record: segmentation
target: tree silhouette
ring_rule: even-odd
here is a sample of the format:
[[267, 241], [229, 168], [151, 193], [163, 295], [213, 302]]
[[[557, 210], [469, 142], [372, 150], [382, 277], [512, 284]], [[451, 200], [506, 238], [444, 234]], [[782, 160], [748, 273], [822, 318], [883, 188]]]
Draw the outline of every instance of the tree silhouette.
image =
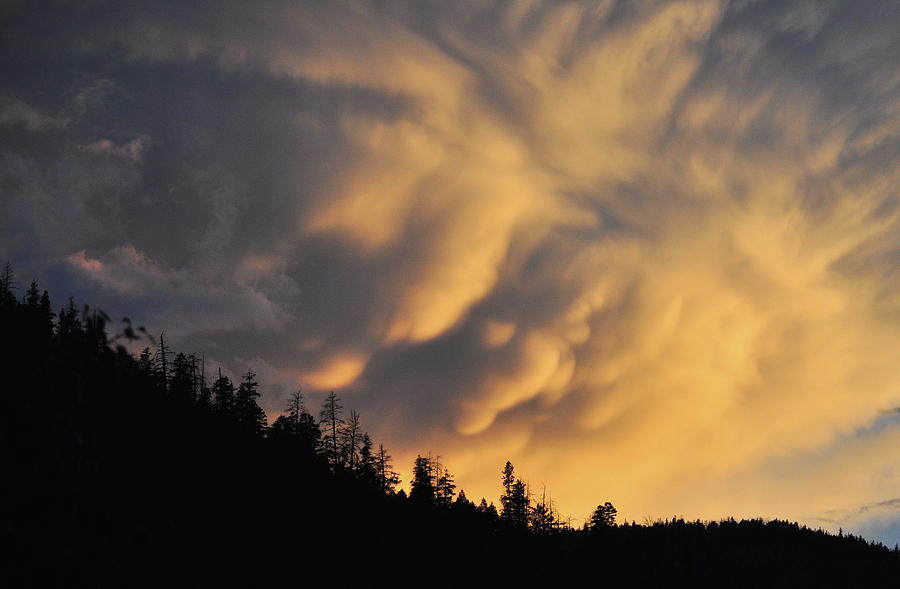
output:
[[434, 502], [435, 496], [435, 489], [433, 483], [433, 468], [430, 458], [418, 455], [415, 461], [413, 469], [413, 478], [411, 485], [410, 499], [418, 503], [430, 503]]
[[170, 379], [168, 358], [171, 354], [171, 351], [165, 343], [164, 332], [160, 334], [156, 354], [156, 359], [158, 374], [161, 384], [162, 391], [168, 391]]
[[235, 394], [234, 387], [230, 379], [222, 374], [221, 369], [219, 367], [218, 377], [214, 383], [212, 389], [213, 404], [217, 411], [222, 414], [230, 414], [234, 407], [234, 398]]
[[527, 487], [524, 482], [514, 477], [514, 468], [511, 462], [507, 461], [501, 474], [501, 480], [504, 490], [501, 500], [501, 516], [503, 520], [515, 528], [526, 528], [529, 520], [529, 508], [530, 502], [527, 492]]
[[439, 462], [435, 461], [434, 470], [434, 484], [435, 500], [436, 504], [443, 506], [449, 506], [452, 502], [456, 486], [453, 477], [447, 468]]
[[16, 302], [14, 292], [15, 288], [14, 273], [12, 269], [11, 264], [7, 262], [1, 275], [0, 276], [0, 304], [5, 308], [13, 308]]
[[324, 403], [320, 415], [319, 423], [322, 428], [326, 459], [333, 469], [337, 470], [342, 464], [341, 460], [340, 443], [341, 432], [344, 422], [340, 416], [343, 409], [335, 392], [331, 391]]
[[321, 434], [319, 426], [315, 419], [308, 411], [303, 401], [302, 392], [299, 390], [291, 394], [286, 409], [286, 414], [278, 417], [272, 425], [270, 434], [273, 438], [280, 439], [290, 442], [305, 461], [310, 461], [318, 455], [321, 449]]
[[611, 502], [607, 501], [605, 503], [598, 505], [592, 514], [590, 520], [590, 528], [596, 530], [607, 527], [614, 526], [617, 513], [616, 509]]
[[[432, 585], [436, 569], [443, 585], [578, 586], [624, 583], [637, 586], [895, 587], [900, 574], [900, 553], [842, 531], [836, 535], [779, 520], [665, 521], [616, 524], [616, 510], [609, 501], [598, 505], [584, 531], [562, 524], [545, 489], [531, 509], [527, 488], [508, 462], [502, 471], [504, 520], [485, 498], [475, 508], [461, 489], [449, 509], [434, 508], [453, 495], [453, 478], [437, 457], [417, 457], [410, 501], [393, 487], [399, 482], [386, 449], [362, 432], [352, 474], [317, 454], [321, 432], [297, 390], [271, 428], [263, 430], [256, 376], [249, 370], [237, 390], [220, 370], [212, 389], [205, 386], [205, 366], [196, 371], [196, 357], [173, 351], [167, 388], [161, 380], [158, 357], [149, 346], [136, 357], [105, 335], [106, 317], [100, 310], [77, 309], [72, 298], [54, 319], [48, 295], [34, 284], [24, 296], [11, 296], [12, 271], [0, 274], [0, 323], [4, 334], [0, 364], [7, 385], [0, 397], [0, 452], [5, 457], [1, 533], [8, 539], [2, 577], [10, 587], [162, 585], [174, 579], [198, 586], [258, 586], [260, 568], [269, 562], [311, 563], [271, 569], [271, 585], [294, 584], [313, 568], [340, 571], [342, 585], [369, 586], [376, 567], [390, 560]], [[336, 424], [341, 409], [334, 395], [332, 405]]]
[[257, 434], [263, 431], [266, 426], [266, 417], [256, 400], [261, 395], [258, 391], [258, 383], [255, 379], [256, 375], [252, 370], [248, 369], [234, 396], [234, 413], [239, 425], [248, 433]]
[[343, 424], [339, 432], [341, 457], [341, 464], [347, 466], [351, 470], [355, 470], [358, 466], [360, 447], [362, 439], [362, 433], [359, 415], [356, 411], [351, 411], [350, 416]]
[[382, 444], [379, 444], [379, 449], [375, 460], [376, 478], [382, 493], [393, 494], [395, 486], [400, 483], [399, 474], [393, 470], [392, 458], [387, 452]]
[[194, 365], [190, 358], [183, 353], [177, 353], [174, 358], [172, 365], [172, 374], [170, 386], [170, 391], [174, 398], [184, 401], [194, 401], [194, 395], [195, 382], [194, 371]]
[[376, 472], [376, 457], [373, 453], [373, 443], [368, 433], [364, 433], [362, 439], [360, 446], [360, 457], [357, 469], [358, 478], [368, 484], [377, 484], [378, 480]]
[[557, 525], [556, 519], [553, 512], [552, 501], [547, 495], [546, 491], [546, 487], [543, 487], [540, 499], [530, 511], [530, 528], [537, 533], [541, 534], [545, 534], [556, 529]]

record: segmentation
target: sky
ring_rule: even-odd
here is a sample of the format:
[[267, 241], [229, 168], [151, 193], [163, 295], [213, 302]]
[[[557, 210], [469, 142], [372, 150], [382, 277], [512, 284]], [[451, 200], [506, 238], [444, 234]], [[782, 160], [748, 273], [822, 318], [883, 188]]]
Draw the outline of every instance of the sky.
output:
[[545, 486], [558, 509], [580, 523], [599, 502], [613, 501], [623, 519], [775, 517], [900, 543], [900, 46], [900, 3], [892, 1], [443, 1], [346, 0], [223, 2], [5, 2], [0, 12], [0, 260], [12, 263], [22, 287], [34, 277], [62, 304], [68, 296], [132, 320], [235, 376], [252, 367], [264, 384], [263, 408], [274, 418], [299, 387], [314, 412], [330, 389], [361, 414], [364, 427], [390, 450], [407, 479], [417, 452], [438, 454], [470, 498], [496, 500], [506, 459], [538, 495]]

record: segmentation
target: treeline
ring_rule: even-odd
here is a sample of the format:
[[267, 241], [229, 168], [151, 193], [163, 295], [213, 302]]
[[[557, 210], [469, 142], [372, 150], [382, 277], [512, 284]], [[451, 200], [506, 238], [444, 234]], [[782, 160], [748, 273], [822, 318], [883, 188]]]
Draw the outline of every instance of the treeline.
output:
[[[498, 470], [499, 501], [470, 501], [440, 457], [430, 454], [416, 457], [408, 498], [387, 450], [365, 432], [359, 413], [345, 411], [339, 396], [332, 392], [313, 413], [299, 390], [290, 397], [283, 413], [269, 425], [259, 405], [259, 382], [249, 368], [236, 383], [217, 369], [210, 378], [202, 356], [171, 351], [164, 335], [155, 338], [126, 319], [111, 337], [107, 315], [71, 301], [57, 310], [35, 282], [21, 292], [9, 267], [0, 276], [0, 370], [4, 384], [0, 398], [0, 467], [6, 475], [0, 490], [0, 527], [7, 550], [0, 571], [1, 586], [105, 587], [178, 585], [267, 586], [325, 583], [334, 587], [426, 585], [431, 587], [486, 586], [637, 585], [849, 587], [895, 586], [900, 574], [900, 554], [854, 536], [837, 536], [782, 521], [687, 522], [677, 519], [647, 525], [617, 524], [615, 506], [603, 501], [580, 530], [559, 514], [546, 490], [531, 491], [509, 462]], [[127, 351], [140, 341], [148, 344], [136, 357]]]

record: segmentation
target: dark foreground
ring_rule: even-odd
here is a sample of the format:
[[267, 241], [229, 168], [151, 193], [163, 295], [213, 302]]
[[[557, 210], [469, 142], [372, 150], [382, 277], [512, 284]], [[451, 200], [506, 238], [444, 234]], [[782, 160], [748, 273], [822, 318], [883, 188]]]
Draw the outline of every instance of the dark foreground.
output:
[[17, 297], [7, 284], [0, 284], [0, 313], [3, 392], [0, 396], [0, 464], [3, 474], [0, 532], [10, 547], [3, 552], [0, 585], [7, 587], [256, 586], [521, 587], [543, 586], [874, 587], [900, 587], [900, 554], [856, 537], [830, 535], [786, 522], [732, 521], [707, 524], [673, 521], [646, 526], [624, 525], [575, 530], [557, 525], [541, 530], [515, 523], [465, 500], [443, 501], [434, 492], [394, 493], [383, 475], [350, 458], [349, 467], [327, 452], [327, 436], [304, 410], [265, 428], [255, 412], [254, 388], [249, 385], [231, 389], [233, 405], [223, 409], [222, 390], [207, 387], [192, 361], [188, 380], [184, 368], [159, 366], [160, 356], [135, 358], [114, 344], [139, 335], [126, 326], [117, 341], [109, 341], [103, 314], [78, 311], [71, 305], [55, 314], [36, 288]]

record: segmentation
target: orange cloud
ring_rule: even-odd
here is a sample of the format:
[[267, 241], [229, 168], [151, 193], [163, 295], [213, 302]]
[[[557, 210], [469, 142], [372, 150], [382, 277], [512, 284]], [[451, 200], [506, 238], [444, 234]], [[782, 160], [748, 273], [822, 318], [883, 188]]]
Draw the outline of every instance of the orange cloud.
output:
[[[761, 21], [746, 3], [709, 2], [516, 2], [479, 13], [480, 4], [466, 6], [478, 19], [436, 17], [427, 28], [403, 9], [383, 13], [368, 3], [348, 2], [320, 14], [301, 4], [288, 9], [260, 36], [198, 34], [195, 38], [129, 46], [135, 57], [156, 60], [193, 59], [210, 53], [225, 73], [256, 69], [317, 87], [361, 89], [402, 102], [402, 112], [390, 116], [350, 107], [317, 123], [350, 146], [323, 176], [323, 190], [297, 211], [284, 242], [323, 239], [354, 263], [369, 297], [344, 304], [360, 324], [352, 353], [322, 334], [304, 334], [301, 356], [303, 380], [319, 390], [344, 387], [378, 396], [384, 434], [410, 441], [394, 451], [402, 462], [430, 448], [440, 452], [470, 497], [498, 495], [498, 468], [510, 458], [525, 477], [542, 476], [565, 512], [584, 516], [602, 499], [612, 499], [625, 517], [751, 515], [806, 517], [900, 495], [900, 478], [888, 468], [898, 424], [860, 439], [900, 402], [900, 291], [896, 269], [900, 230], [897, 99], [891, 22], [878, 35], [845, 30], [852, 42], [825, 39], [838, 18], [827, 8], [803, 12], [770, 2]], [[446, 412], [423, 425], [401, 396], [391, 397], [424, 356]], [[271, 257], [247, 258], [238, 274], [248, 280], [285, 265], [281, 249]], [[381, 361], [396, 371], [379, 382], [362, 382]], [[99, 273], [82, 254], [72, 262]], [[847, 472], [852, 483], [831, 484]]]

